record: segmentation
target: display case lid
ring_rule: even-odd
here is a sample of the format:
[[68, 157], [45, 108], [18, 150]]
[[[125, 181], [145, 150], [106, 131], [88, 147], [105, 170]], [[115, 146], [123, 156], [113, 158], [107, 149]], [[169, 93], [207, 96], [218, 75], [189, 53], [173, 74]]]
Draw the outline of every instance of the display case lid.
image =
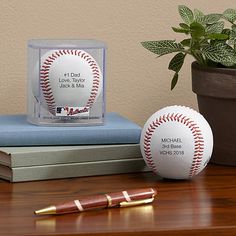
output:
[[68, 49], [69, 48], [92, 48], [96, 49], [102, 48], [106, 48], [106, 43], [102, 41], [91, 39], [30, 39], [28, 42], [28, 46], [34, 48], [39, 49], [43, 49], [64, 48]]

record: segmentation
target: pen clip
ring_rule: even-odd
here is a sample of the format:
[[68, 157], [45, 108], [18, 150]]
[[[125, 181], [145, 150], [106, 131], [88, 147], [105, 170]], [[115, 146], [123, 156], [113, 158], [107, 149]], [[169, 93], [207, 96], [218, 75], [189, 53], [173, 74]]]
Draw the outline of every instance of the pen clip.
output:
[[146, 204], [150, 203], [154, 201], [154, 197], [151, 197], [153, 198], [139, 200], [135, 201], [124, 202], [120, 202], [119, 205], [121, 207], [128, 207], [135, 206], [139, 205]]

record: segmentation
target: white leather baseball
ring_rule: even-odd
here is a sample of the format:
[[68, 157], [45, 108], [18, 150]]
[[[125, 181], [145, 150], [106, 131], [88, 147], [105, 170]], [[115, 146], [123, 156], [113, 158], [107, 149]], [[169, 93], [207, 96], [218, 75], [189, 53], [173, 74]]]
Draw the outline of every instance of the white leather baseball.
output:
[[168, 106], [154, 113], [146, 122], [141, 133], [140, 146], [143, 157], [147, 165], [152, 171], [165, 178], [180, 179], [188, 179], [193, 177], [202, 171], [205, 167], [210, 159], [213, 148], [213, 138], [212, 131], [208, 123], [201, 114], [190, 108], [182, 106]]
[[50, 113], [55, 115], [58, 107], [68, 108], [69, 107], [78, 109], [73, 110], [70, 115], [74, 115], [78, 113], [86, 112], [96, 101], [101, 91], [103, 85], [102, 74], [98, 64], [94, 58], [88, 53], [82, 50], [72, 49], [65, 50], [61, 49], [62, 50], [51, 50], [41, 57], [40, 80], [40, 86], [47, 108]]

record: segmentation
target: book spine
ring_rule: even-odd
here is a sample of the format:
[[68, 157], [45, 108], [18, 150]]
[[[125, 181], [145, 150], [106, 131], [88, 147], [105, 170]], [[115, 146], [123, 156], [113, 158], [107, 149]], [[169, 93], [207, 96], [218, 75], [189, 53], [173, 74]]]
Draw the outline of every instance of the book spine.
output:
[[60, 145], [82, 145], [87, 144], [85, 145], [102, 144], [120, 144], [125, 143], [129, 144], [134, 143], [139, 143], [141, 130], [137, 129], [127, 129], [122, 130], [118, 129], [119, 130], [101, 130], [97, 133], [86, 130], [76, 131], [70, 130], [70, 132], [52, 132], [47, 130], [34, 132], [22, 132], [20, 135], [19, 132], [12, 132], [6, 133], [0, 137], [0, 146], [4, 147], [17, 146], [37, 146]]
[[[100, 161], [120, 159], [125, 159], [137, 157], [142, 157], [139, 144], [125, 144], [123, 145], [109, 145], [83, 146], [77, 148], [73, 146], [62, 148], [64, 147], [44, 148], [45, 147], [33, 149], [25, 147], [22, 152], [22, 146], [21, 148], [21, 152], [11, 152], [11, 158], [10, 167], [21, 167], [45, 165], [56, 164], [77, 163], [95, 161]], [[10, 153], [10, 147], [9, 150]], [[1, 163], [1, 157], [0, 160]]]
[[141, 158], [131, 158], [133, 159], [119, 160], [105, 161], [74, 164], [57, 165], [53, 165], [32, 167], [26, 167], [12, 168], [12, 177], [10, 181], [13, 182], [31, 181], [38, 180], [43, 180], [64, 178], [79, 177], [91, 176], [100, 175], [105, 175], [116, 174], [137, 172], [148, 171], [148, 169], [145, 164], [144, 160]]
[[57, 146], [66, 145], [77, 145], [110, 144], [139, 143], [141, 132], [141, 127], [116, 113], [107, 113], [105, 117], [105, 121], [104, 125], [92, 126], [67, 126], [69, 127], [61, 126], [38, 126], [30, 124], [26, 121], [26, 115], [18, 115], [0, 116], [0, 146], [10, 147], [19, 146], [38, 146], [59, 145]]

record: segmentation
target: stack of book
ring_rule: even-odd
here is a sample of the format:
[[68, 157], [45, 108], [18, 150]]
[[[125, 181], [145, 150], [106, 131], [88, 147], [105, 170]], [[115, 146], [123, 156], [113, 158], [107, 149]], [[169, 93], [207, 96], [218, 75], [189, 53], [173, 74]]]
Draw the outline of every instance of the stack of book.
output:
[[27, 123], [25, 115], [6, 115], [0, 116], [0, 178], [15, 182], [64, 178], [88, 176], [113, 174], [148, 171], [140, 151], [139, 142], [141, 131], [141, 127], [116, 113], [107, 113], [104, 125], [100, 126], [74, 127], [61, 127], [37, 126]]

